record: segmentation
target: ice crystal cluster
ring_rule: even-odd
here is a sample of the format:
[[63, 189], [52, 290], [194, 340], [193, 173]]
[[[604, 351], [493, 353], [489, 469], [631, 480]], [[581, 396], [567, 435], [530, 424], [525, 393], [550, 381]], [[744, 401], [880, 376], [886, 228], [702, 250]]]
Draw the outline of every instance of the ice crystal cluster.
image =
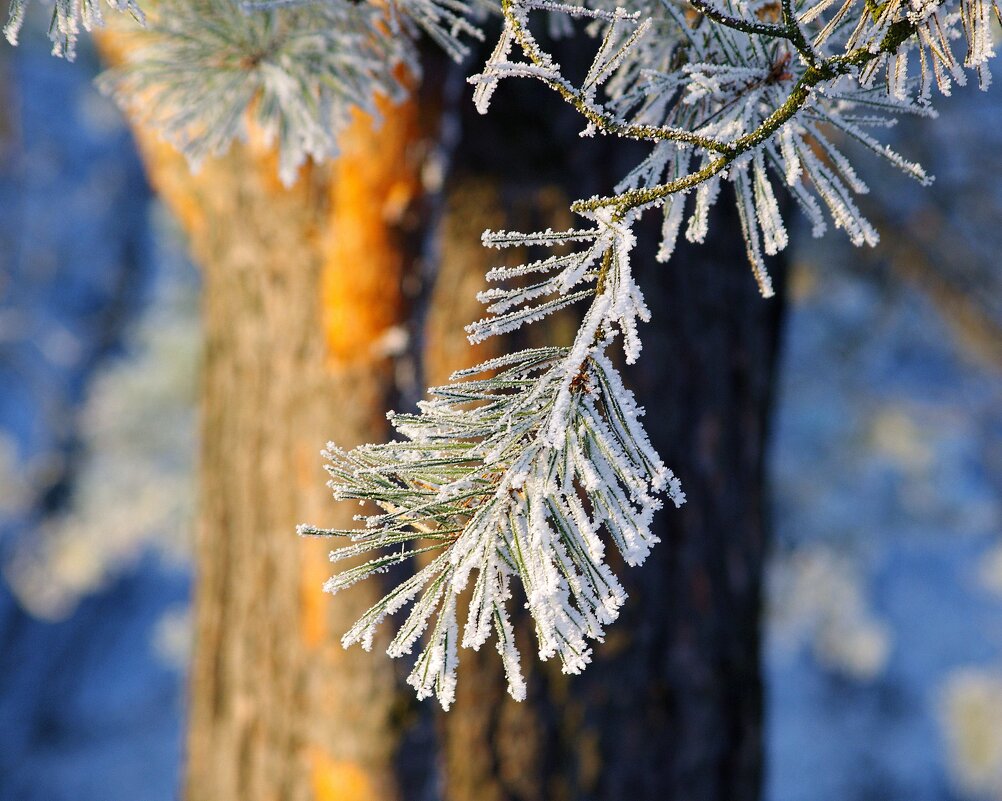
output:
[[[934, 89], [945, 95], [972, 75], [987, 88], [996, 0], [588, 0], [582, 5], [546, 0], [500, 0], [500, 36], [481, 72], [471, 78], [477, 110], [486, 113], [502, 79], [541, 81], [581, 114], [582, 136], [611, 135], [646, 142], [650, 152], [608, 194], [575, 201], [580, 228], [536, 233], [485, 232], [486, 247], [531, 247], [549, 254], [523, 265], [495, 267], [487, 277], [496, 285], [481, 294], [486, 316], [467, 328], [472, 343], [512, 331], [573, 305], [581, 310], [581, 325], [571, 345], [510, 353], [454, 375], [450, 384], [432, 389], [416, 414], [391, 415], [401, 441], [326, 452], [335, 498], [370, 503], [360, 529], [342, 532], [303, 526], [300, 533], [348, 539], [331, 557], [356, 561], [325, 585], [333, 593], [404, 562], [417, 568], [359, 620], [342, 641], [370, 647], [385, 617], [408, 610], [388, 648], [391, 657], [418, 651], [410, 681], [421, 698], [435, 694], [445, 708], [453, 701], [459, 648], [479, 648], [494, 636], [515, 699], [526, 695], [509, 608], [523, 603], [533, 618], [540, 659], [558, 658], [566, 672], [579, 672], [626, 599], [609, 562], [614, 550], [628, 566], [641, 563], [655, 543], [651, 520], [666, 499], [679, 506], [685, 498], [678, 481], [650, 445], [639, 408], [614, 364], [619, 347], [629, 365], [641, 354], [641, 324], [651, 316], [634, 274], [635, 224], [647, 212], [662, 215], [659, 261], [669, 261], [680, 236], [699, 244], [709, 236], [710, 209], [722, 198], [736, 203], [751, 270], [763, 296], [773, 294], [766, 258], [786, 248], [789, 238], [778, 195], [785, 190], [819, 236], [832, 224], [857, 245], [874, 244], [878, 236], [853, 199], [868, 190], [841, 147], [854, 140], [926, 185], [932, 179], [919, 167], [880, 142], [879, 133], [903, 114], [931, 116]], [[247, 134], [248, 118], [278, 144], [287, 181], [306, 158], [330, 157], [350, 105], [371, 108], [375, 93], [395, 97], [405, 90], [398, 76], [420, 72], [413, 39], [422, 29], [459, 61], [485, 12], [468, 0], [271, 0], [234, 6], [233, 0], [155, 0], [146, 42], [108, 82], [123, 100], [151, 109], [154, 123], [196, 160]], [[56, 0], [53, 33], [57, 50], [70, 54], [77, 29], [99, 22], [97, 0]], [[569, 79], [534, 30], [582, 37], [595, 55], [583, 78]], [[8, 37], [16, 37], [24, 0], [14, 0]]]

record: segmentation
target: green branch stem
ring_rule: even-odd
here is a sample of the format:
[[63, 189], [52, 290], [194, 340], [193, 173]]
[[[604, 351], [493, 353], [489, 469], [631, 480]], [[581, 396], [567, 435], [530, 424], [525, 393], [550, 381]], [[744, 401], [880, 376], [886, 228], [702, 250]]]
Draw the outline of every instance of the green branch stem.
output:
[[654, 204], [677, 192], [690, 190], [720, 173], [744, 153], [766, 141], [805, 106], [814, 88], [825, 81], [832, 80], [864, 66], [880, 56], [894, 53], [917, 30], [911, 21], [901, 20], [891, 25], [877, 50], [861, 47], [826, 60], [817, 66], [809, 66], [797, 81], [786, 100], [754, 130], [727, 144], [719, 151], [721, 155], [695, 172], [660, 185], [633, 190], [620, 195], [577, 201], [571, 207], [574, 212], [592, 212], [601, 208], [613, 208], [619, 214]]
[[712, 21], [721, 25], [752, 35], [760, 35], [772, 38], [791, 39], [791, 34], [788, 24], [781, 24], [745, 19], [731, 15], [718, 8], [711, 2], [704, 0], [688, 0], [689, 4], [698, 12]]
[[[664, 126], [630, 124], [604, 113], [593, 105], [586, 93], [565, 83], [538, 76], [591, 123], [604, 132], [628, 138], [649, 141], [673, 141], [699, 147], [715, 152], [725, 152], [727, 145], [719, 140], [682, 129]], [[539, 47], [532, 36], [524, 26], [515, 10], [514, 0], [502, 0], [502, 12], [505, 19], [512, 27], [513, 36], [532, 65], [543, 70], [552, 69], [552, 61]]]

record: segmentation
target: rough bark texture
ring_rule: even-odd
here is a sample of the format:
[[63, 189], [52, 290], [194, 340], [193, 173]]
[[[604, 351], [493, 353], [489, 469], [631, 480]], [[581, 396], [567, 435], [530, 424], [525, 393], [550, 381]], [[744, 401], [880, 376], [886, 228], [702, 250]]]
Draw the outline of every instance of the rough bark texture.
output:
[[[287, 199], [278, 189], [261, 186], [260, 177], [236, 155], [224, 165], [227, 182], [210, 212], [214, 220], [192, 244], [204, 272], [206, 357], [203, 375], [201, 502], [197, 542], [196, 649], [192, 672], [187, 788], [190, 801], [227, 799], [392, 798], [396, 791], [387, 781], [395, 743], [390, 727], [394, 689], [392, 670], [373, 655], [341, 650], [337, 637], [375, 596], [374, 586], [333, 603], [318, 591], [331, 571], [326, 558], [329, 542], [295, 541], [294, 526], [305, 519], [348, 525], [350, 510], [332, 510], [320, 469], [318, 446], [329, 437], [346, 446], [386, 434], [382, 417], [392, 385], [389, 361], [375, 349], [386, 328], [365, 327], [367, 320], [353, 320], [354, 352], [347, 345], [348, 332], [338, 332], [335, 351], [324, 325], [329, 307], [352, 309], [350, 299], [322, 294], [326, 271], [322, 230], [314, 215], [327, 204], [322, 198]], [[391, 268], [385, 278], [390, 301], [400, 278], [387, 263], [373, 268]], [[352, 288], [364, 298], [369, 286]]]
[[[342, 157], [330, 167], [306, 168], [291, 190], [278, 184], [275, 155], [253, 142], [207, 164], [193, 177], [181, 158], [146, 129], [136, 133], [153, 184], [180, 221], [204, 277], [205, 364], [203, 369], [199, 517], [196, 541], [195, 648], [191, 677], [186, 786], [187, 801], [391, 801], [402, 796], [394, 775], [403, 706], [392, 664], [381, 652], [343, 651], [338, 638], [379, 595], [374, 581], [334, 601], [320, 589], [331, 573], [328, 541], [296, 539], [297, 522], [350, 528], [353, 508], [332, 505], [318, 450], [329, 438], [346, 447], [387, 437], [385, 412], [395, 391], [392, 354], [408, 312], [404, 286], [413, 265], [411, 241], [419, 224], [420, 170], [428, 144], [416, 101], [384, 110], [385, 121], [377, 127], [360, 113], [342, 139]], [[115, 61], [115, 38], [103, 38], [104, 54]]]

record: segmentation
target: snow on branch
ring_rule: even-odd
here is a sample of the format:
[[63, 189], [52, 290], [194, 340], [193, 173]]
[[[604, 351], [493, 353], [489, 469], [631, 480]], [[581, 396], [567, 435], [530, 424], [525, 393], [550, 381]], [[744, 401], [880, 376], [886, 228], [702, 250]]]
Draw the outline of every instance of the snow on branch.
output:
[[[104, 21], [101, 0], [55, 0], [52, 11], [49, 32], [53, 54], [73, 61], [76, 53], [76, 46], [81, 29], [89, 32], [104, 25]], [[29, 0], [11, 0], [8, 19], [3, 31], [9, 43], [16, 46], [28, 6]], [[129, 12], [141, 25], [145, 20], [143, 12], [134, 0], [106, 0], [108, 6], [118, 12]]]
[[[120, 51], [124, 62], [98, 80], [102, 88], [181, 151], [195, 170], [207, 156], [221, 155], [234, 140], [247, 140], [251, 127], [278, 151], [281, 181], [292, 184], [305, 160], [323, 161], [337, 155], [337, 137], [349, 121], [351, 108], [361, 108], [378, 120], [376, 96], [399, 102], [409, 89], [404, 84], [420, 77], [421, 67], [415, 40], [423, 32], [458, 62], [469, 54], [469, 40], [484, 38], [475, 20], [486, 13], [487, 0], [392, 0], [380, 3], [351, 0], [142, 0], [146, 16], [134, 0], [105, 0], [114, 9], [130, 11], [140, 24], [138, 30], [119, 30], [129, 44]], [[72, 59], [81, 28], [88, 31], [104, 25], [100, 0], [55, 0], [50, 32], [54, 53]], [[5, 35], [15, 45], [29, 0], [12, 0]]]
[[145, 123], [151, 125], [186, 155], [195, 170], [206, 157], [224, 154], [234, 139], [246, 139], [252, 124], [280, 153], [280, 177], [290, 185], [307, 157], [321, 162], [337, 153], [337, 135], [349, 122], [351, 109], [357, 106], [378, 117], [374, 94], [400, 98], [405, 90], [393, 75], [395, 52], [388, 37], [371, 35], [381, 16], [375, 9], [349, 3], [299, 4], [280, 9], [245, 13], [233, 0], [172, 0], [168, 8], [159, 8], [146, 30], [135, 34], [135, 45], [125, 51], [126, 63], [102, 76], [99, 84]]

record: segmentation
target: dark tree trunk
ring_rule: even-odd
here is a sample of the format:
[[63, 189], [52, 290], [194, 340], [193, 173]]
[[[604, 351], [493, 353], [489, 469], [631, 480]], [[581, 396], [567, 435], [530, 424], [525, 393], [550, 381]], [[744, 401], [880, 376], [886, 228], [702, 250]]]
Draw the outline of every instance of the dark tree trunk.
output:
[[[661, 543], [645, 566], [620, 570], [631, 599], [583, 676], [566, 677], [534, 662], [535, 646], [528, 635], [520, 647], [528, 664], [529, 701], [517, 705], [505, 695], [502, 671], [493, 649], [462, 653], [456, 707], [439, 719], [447, 801], [589, 801], [602, 799], [724, 801], [755, 801], [760, 795], [763, 763], [760, 647], [763, 565], [767, 542], [764, 460], [783, 301], [783, 263], [772, 264], [778, 297], [760, 299], [748, 266], [731, 197], [724, 193], [705, 246], [682, 246], [667, 266], [653, 259], [659, 219], [645, 220], [635, 264], [655, 320], [646, 327], [644, 351], [639, 364], [624, 371], [648, 412], [645, 422], [661, 455], [682, 481], [689, 501], [681, 510], [665, 509], [656, 518]], [[575, 138], [580, 122], [543, 93], [511, 84], [501, 89], [486, 121], [464, 113], [464, 134], [453, 172], [457, 183], [492, 183], [503, 203], [505, 228], [566, 226], [570, 220], [554, 220], [554, 209], [565, 209], [569, 200], [608, 190], [633, 162], [620, 141], [596, 145]], [[490, 253], [468, 265], [477, 272], [501, 259]]]
[[648, 301], [655, 314], [634, 379], [654, 443], [683, 482], [688, 500], [682, 510], [666, 509], [658, 515], [659, 544], [648, 563], [628, 573], [629, 604], [618, 629], [598, 652], [595, 666], [568, 693], [581, 718], [581, 735], [594, 740], [598, 764], [586, 769], [597, 778], [590, 784], [579, 768], [578, 798], [689, 799], [696, 801], [753, 801], [759, 797], [763, 765], [760, 641], [764, 558], [767, 544], [764, 459], [783, 299], [761, 300], [744, 259], [735, 215], [719, 214], [707, 245], [684, 249], [667, 268], [651, 266], [646, 283]]

